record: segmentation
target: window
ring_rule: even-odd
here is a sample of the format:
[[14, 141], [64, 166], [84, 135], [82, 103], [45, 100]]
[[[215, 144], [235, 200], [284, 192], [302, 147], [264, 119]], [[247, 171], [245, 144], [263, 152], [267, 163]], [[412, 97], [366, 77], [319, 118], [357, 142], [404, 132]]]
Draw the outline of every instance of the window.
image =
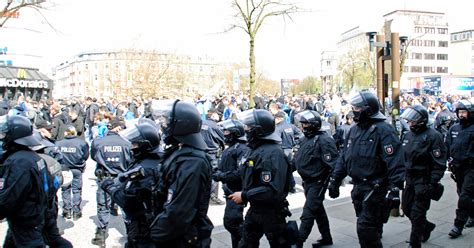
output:
[[332, 66], [331, 65], [331, 61], [326, 61], [328, 67]]
[[427, 47], [435, 47], [435, 41], [433, 40], [424, 40], [424, 46]]
[[[409, 71], [409, 67], [408, 66], [404, 66], [403, 68], [403, 72], [408, 72]], [[473, 59], [474, 61], [474, 58]]]
[[448, 54], [437, 54], [437, 60], [448, 60]]
[[448, 73], [448, 68], [446, 67], [437, 67], [437, 73]]
[[429, 67], [423, 67], [423, 72], [426, 73], [435, 73], [435, 68], [433, 67], [427, 66]]
[[448, 41], [439, 41], [438, 44], [439, 47], [448, 47]]
[[415, 32], [418, 33], [422, 33], [423, 32], [423, 28], [421, 27], [415, 27]]
[[413, 40], [413, 46], [422, 46], [423, 45], [423, 41], [421, 40]]
[[88, 64], [86, 62], [85, 67], [86, 71], [88, 68]]
[[446, 28], [438, 28], [438, 34], [448, 34], [448, 29]]
[[411, 55], [411, 59], [416, 59], [421, 60], [422, 58], [422, 53], [412, 53]]
[[435, 32], [435, 28], [425, 27], [424, 30], [425, 28], [425, 33], [428, 34], [434, 34]]
[[431, 53], [425, 53], [424, 55], [424, 59], [427, 60], [434, 60], [435, 58], [435, 54]]
[[411, 72], [422, 72], [422, 67], [420, 66], [412, 66], [411, 68]]

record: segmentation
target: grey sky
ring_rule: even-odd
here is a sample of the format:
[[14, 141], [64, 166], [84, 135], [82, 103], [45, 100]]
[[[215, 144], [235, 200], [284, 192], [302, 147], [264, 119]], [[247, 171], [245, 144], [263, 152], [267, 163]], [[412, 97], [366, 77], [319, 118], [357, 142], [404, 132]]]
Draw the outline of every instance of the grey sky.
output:
[[[36, 27], [44, 32], [33, 46], [40, 50], [46, 65], [52, 67], [82, 51], [119, 48], [144, 47], [161, 51], [195, 55], [208, 55], [224, 61], [247, 62], [248, 42], [244, 32], [240, 30], [235, 30], [229, 33], [221, 33], [232, 21], [230, 0], [136, 0], [132, 1], [118, 0], [56, 0], [57, 6], [46, 13], [51, 23], [61, 33], [56, 33], [42, 25]], [[453, 0], [449, 1], [431, 0], [390, 1], [380, 0], [333, 0], [329, 1], [307, 0], [299, 0], [300, 6], [314, 11], [295, 15], [294, 22], [289, 21], [285, 23], [280, 19], [269, 20], [257, 37], [256, 51], [258, 68], [274, 79], [287, 78], [302, 78], [309, 75], [319, 75], [319, 58], [321, 51], [335, 48], [340, 34], [356, 25], [369, 23], [382, 25], [383, 15], [397, 9], [432, 11], [445, 13], [450, 26], [450, 32], [474, 28], [474, 21], [470, 1]], [[38, 22], [38, 18], [28, 18], [24, 17], [21, 24]], [[21, 25], [16, 22], [11, 25]]]

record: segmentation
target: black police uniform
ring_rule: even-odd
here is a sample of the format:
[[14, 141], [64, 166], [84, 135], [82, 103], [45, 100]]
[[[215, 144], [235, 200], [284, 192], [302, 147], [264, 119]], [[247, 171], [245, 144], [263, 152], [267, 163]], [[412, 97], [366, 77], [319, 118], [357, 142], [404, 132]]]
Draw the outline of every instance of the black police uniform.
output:
[[451, 112], [447, 107], [446, 109], [442, 110], [436, 117], [434, 125], [435, 125], [436, 130], [438, 130], [445, 138], [449, 129], [455, 122], [456, 118], [455, 114]]
[[[208, 148], [209, 148], [208, 153], [211, 159], [211, 165], [214, 171], [217, 169], [220, 157], [220, 152], [224, 149], [225, 145], [224, 139], [224, 135], [221, 129], [218, 127], [216, 122], [212, 120], [203, 120], [201, 128], [201, 134]], [[212, 180], [211, 193], [211, 200], [215, 201], [216, 203], [220, 203], [220, 200], [216, 197], [218, 197], [218, 182]]]
[[269, 242], [271, 247], [290, 247], [285, 233], [286, 225], [286, 218], [288, 215], [288, 203], [286, 200], [289, 188], [289, 179], [290, 171], [289, 164], [282, 150], [280, 145], [273, 141], [260, 140], [253, 146], [251, 151], [242, 157], [242, 177], [243, 189], [241, 195], [243, 203], [250, 203], [250, 207], [246, 215], [242, 231], [242, 239], [238, 247], [258, 247], [260, 238], [265, 234]]
[[158, 187], [159, 181], [159, 167], [160, 159], [158, 155], [150, 153], [140, 157], [135, 160], [130, 167], [130, 170], [140, 167], [144, 169], [144, 177], [137, 180], [127, 180], [123, 183], [116, 184], [112, 179], [107, 179], [101, 186], [112, 198], [117, 205], [120, 206], [127, 216], [127, 245], [124, 247], [155, 247], [150, 235], [150, 225], [153, 220], [153, 216], [157, 214], [156, 199], [152, 196], [152, 192]]
[[457, 191], [459, 198], [458, 203], [458, 207], [456, 210], [456, 217], [454, 221], [454, 226], [461, 230], [461, 232], [469, 217], [474, 218], [474, 201], [473, 203], [474, 195], [474, 124], [472, 121], [465, 125], [455, 124], [449, 131], [446, 137], [446, 143], [448, 147], [448, 158], [453, 159], [450, 163], [450, 168], [456, 179]]
[[[81, 213], [82, 191], [82, 174], [85, 169], [86, 162], [89, 157], [89, 145], [82, 139], [76, 136], [68, 137], [68, 136], [61, 140], [55, 143], [62, 155], [62, 164], [67, 168], [69, 168], [73, 175], [72, 184], [62, 187], [63, 210], [70, 213], [71, 211], [77, 215]], [[72, 192], [72, 198], [70, 197]]]
[[325, 198], [325, 194], [330, 175], [335, 166], [338, 155], [337, 147], [333, 138], [323, 131], [319, 131], [314, 135], [302, 138], [299, 149], [295, 155], [295, 165], [299, 174], [301, 175], [303, 181], [304, 191], [306, 199], [301, 218], [301, 224], [299, 230], [299, 234], [300, 242], [304, 242], [311, 232], [315, 219], [319, 230], [324, 240], [332, 240], [329, 225], [329, 221], [323, 203]]
[[[48, 206], [48, 194], [51, 189], [51, 183], [48, 181], [49, 175], [45, 161], [34, 152], [25, 147], [21, 147], [10, 153], [8, 152], [3, 156], [7, 157], [3, 163], [3, 168], [0, 175], [0, 219], [7, 218], [9, 226], [9, 231], [13, 237], [14, 247], [43, 247], [46, 243], [43, 236], [43, 231], [45, 227], [46, 217]], [[9, 247], [8, 243], [3, 246]], [[10, 238], [5, 241], [9, 242]]]
[[[93, 160], [97, 162], [96, 174], [97, 178], [97, 185], [100, 185], [103, 179], [110, 177], [115, 177], [120, 173], [125, 172], [128, 168], [132, 160], [131, 143], [120, 136], [115, 132], [109, 131], [105, 137], [94, 139], [91, 145], [91, 156]], [[111, 200], [109, 195], [108, 195], [99, 187], [97, 190], [97, 194], [98, 228], [104, 230], [108, 225], [110, 215]]]
[[163, 158], [159, 189], [160, 195], [164, 196], [164, 202], [158, 203], [159, 213], [154, 219], [150, 227], [151, 228], [150, 235], [153, 241], [156, 242], [158, 247], [210, 247], [210, 238], [213, 227], [212, 223], [207, 216], [209, 205], [211, 181], [211, 168], [209, 159], [204, 151], [184, 145], [185, 146], [174, 147], [167, 151]]
[[236, 142], [229, 144], [228, 148], [223, 151], [219, 166], [219, 170], [215, 172], [213, 178], [217, 181], [221, 181], [224, 190], [224, 194], [226, 197], [226, 205], [224, 216], [224, 227], [231, 233], [232, 243], [232, 247], [236, 248], [241, 238], [241, 226], [243, 222], [243, 212], [244, 206], [236, 203], [233, 201], [227, 198], [231, 193], [242, 191], [242, 182], [241, 169], [239, 166], [240, 158], [249, 151], [249, 148], [242, 142]]
[[302, 135], [301, 131], [294, 125], [290, 124], [285, 121], [281, 121], [280, 123], [276, 124], [276, 132], [277, 132], [282, 135], [281, 136], [282, 142], [281, 146], [285, 154], [289, 160], [290, 161], [292, 161], [293, 157], [293, 147], [295, 147], [296, 143], [296, 142]]
[[427, 220], [426, 214], [430, 206], [432, 191], [437, 189], [439, 182], [443, 176], [446, 169], [446, 147], [443, 142], [443, 138], [441, 134], [434, 129], [425, 127], [425, 130], [416, 133], [411, 131], [405, 134], [402, 144], [405, 156], [406, 178], [406, 185], [402, 195], [402, 209], [411, 222], [412, 226], [410, 238], [410, 243], [412, 247], [421, 247], [421, 242], [427, 241], [432, 230], [434, 229], [435, 225]]
[[389, 189], [396, 188], [403, 188], [404, 176], [405, 178], [403, 159], [403, 154], [401, 149], [401, 143], [393, 127], [382, 120], [369, 120], [368, 123], [360, 123], [352, 127], [349, 132], [348, 138], [345, 142], [344, 149], [340, 155], [334, 170], [332, 176], [337, 185], [348, 175], [352, 177], [354, 187], [351, 194], [357, 218], [357, 231], [361, 247], [383, 247], [380, 241], [383, 227], [383, 223], [387, 222], [389, 215], [390, 207], [385, 204], [385, 197]]

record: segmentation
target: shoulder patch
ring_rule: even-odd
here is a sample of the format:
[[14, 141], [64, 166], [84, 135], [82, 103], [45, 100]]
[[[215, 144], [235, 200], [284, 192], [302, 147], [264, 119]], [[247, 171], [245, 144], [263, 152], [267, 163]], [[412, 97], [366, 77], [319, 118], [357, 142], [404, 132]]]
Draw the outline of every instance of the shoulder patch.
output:
[[0, 178], [0, 190], [2, 190], [4, 188], [5, 180], [4, 178]]
[[272, 178], [271, 176], [271, 172], [267, 171], [262, 171], [261, 176], [261, 180], [266, 183], [270, 182]]
[[434, 149], [433, 151], [433, 155], [436, 159], [437, 158], [441, 157], [441, 153], [440, 149]]
[[387, 155], [392, 155], [394, 153], [394, 149], [392, 145], [393, 144], [389, 144], [384, 146], [384, 150]]
[[327, 161], [327, 162], [331, 161], [331, 157], [332, 158], [330, 153], [326, 154], [323, 155], [325, 161]]
[[168, 191], [167, 200], [165, 204], [168, 204], [172, 201], [173, 197], [173, 191], [172, 189], [168, 189]]

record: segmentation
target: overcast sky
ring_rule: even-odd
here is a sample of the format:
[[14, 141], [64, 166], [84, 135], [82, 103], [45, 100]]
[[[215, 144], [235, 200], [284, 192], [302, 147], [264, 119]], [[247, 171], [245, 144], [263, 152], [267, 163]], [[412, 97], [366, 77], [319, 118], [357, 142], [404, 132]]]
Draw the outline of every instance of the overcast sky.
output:
[[[30, 17], [28, 12], [21, 13], [22, 18], [12, 21], [11, 25], [32, 27], [42, 33], [33, 35], [16, 34], [12, 37], [5, 37], [5, 32], [0, 32], [0, 40], [14, 41], [17, 46], [32, 50], [42, 56], [45, 66], [53, 67], [79, 53], [84, 51], [138, 47], [152, 48], [160, 51], [194, 55], [208, 55], [222, 61], [235, 62], [246, 62], [248, 54], [248, 39], [243, 31], [239, 30], [223, 33], [232, 21], [232, 10], [230, 0], [121, 0], [55, 0], [56, 6], [46, 12], [47, 18], [58, 31], [54, 31], [43, 24], [35, 25], [42, 22], [38, 16]], [[307, 0], [295, 0], [301, 7], [313, 11], [294, 15], [294, 22], [284, 22], [280, 19], [269, 19], [257, 36], [256, 47], [256, 58], [258, 70], [264, 72], [273, 79], [288, 78], [301, 78], [311, 75], [319, 75], [320, 71], [319, 61], [321, 51], [334, 49], [341, 33], [360, 24], [364, 25], [368, 23], [382, 25], [383, 15], [394, 10], [420, 10], [446, 13], [451, 32], [474, 28], [472, 8], [467, 0], [395, 0], [391, 1], [379, 0], [333, 0], [329, 1]]]

